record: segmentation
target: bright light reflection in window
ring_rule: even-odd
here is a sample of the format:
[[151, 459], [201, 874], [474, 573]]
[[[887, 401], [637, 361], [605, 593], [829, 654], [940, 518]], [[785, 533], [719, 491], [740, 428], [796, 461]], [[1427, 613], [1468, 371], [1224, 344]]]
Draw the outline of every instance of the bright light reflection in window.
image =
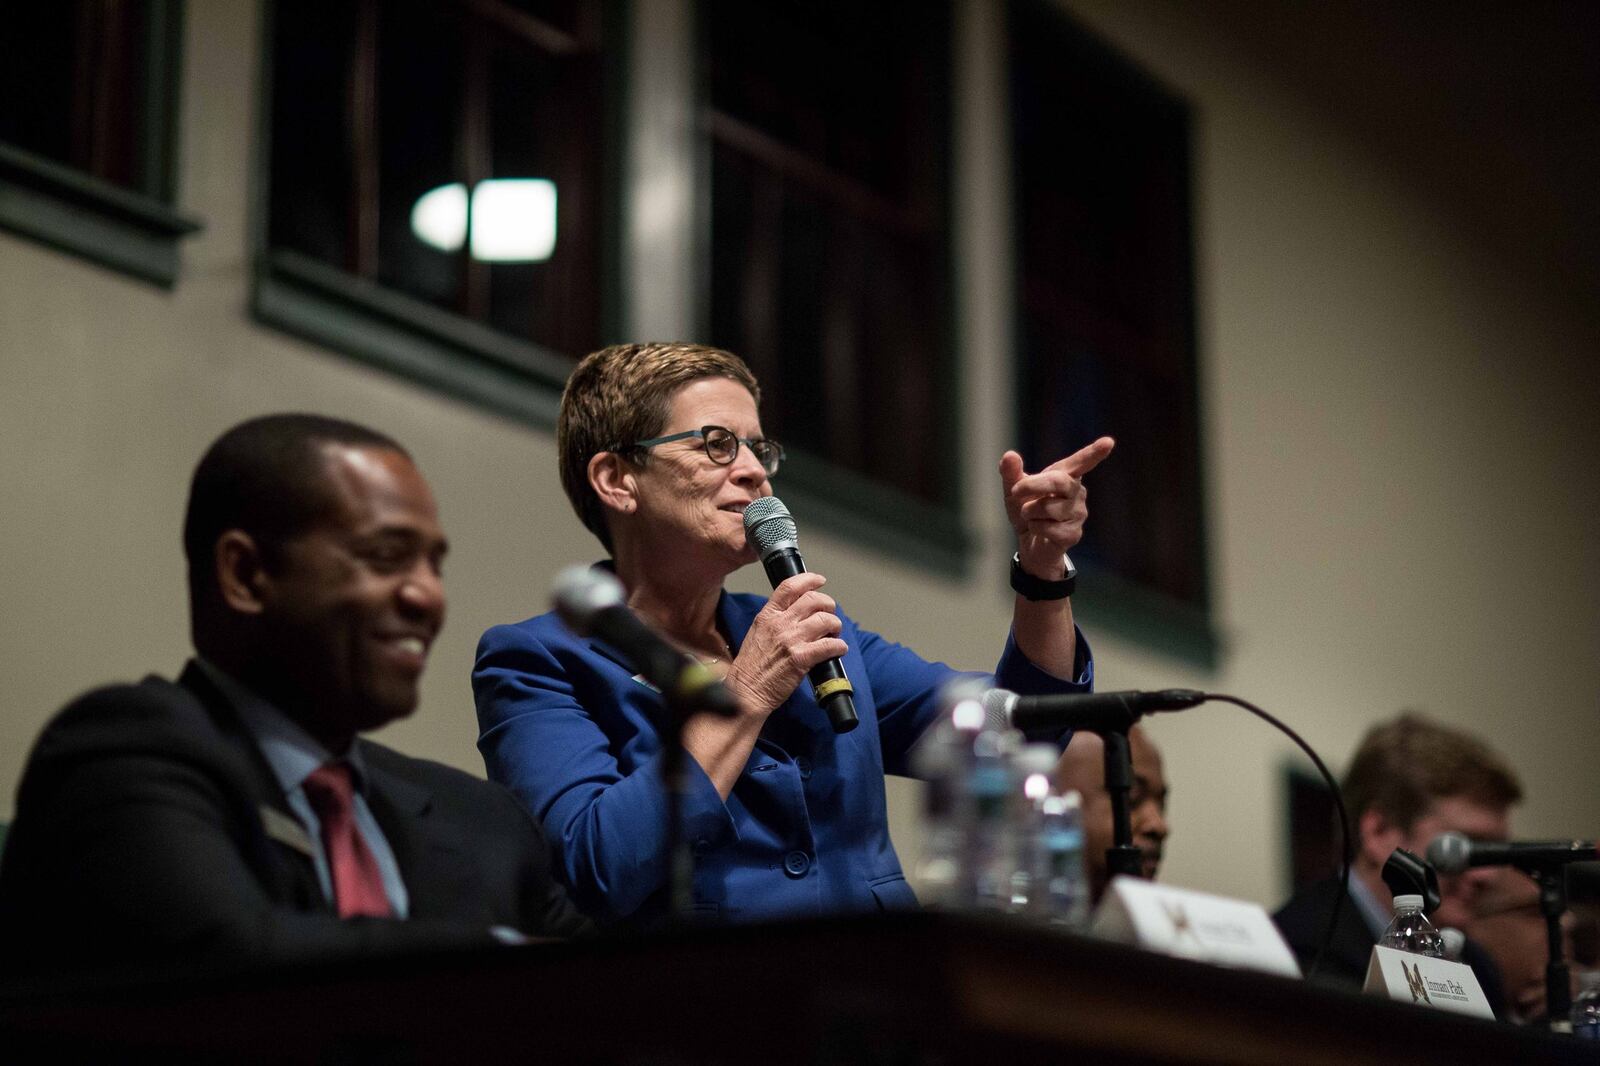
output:
[[411, 216], [411, 223], [414, 234], [425, 243], [444, 252], [455, 252], [460, 250], [465, 242], [467, 225], [467, 196], [464, 184], [456, 183], [436, 188], [424, 194], [415, 204]]
[[504, 262], [514, 261], [533, 262], [547, 260], [551, 255], [556, 241], [556, 188], [553, 182], [543, 179], [500, 179], [481, 182], [475, 189], [472, 214], [471, 253], [478, 260]]
[[[479, 183], [472, 196], [470, 253], [476, 260], [491, 262], [538, 262], [550, 259], [556, 240], [556, 187], [547, 179], [494, 179]], [[468, 206], [465, 186], [458, 182], [428, 191], [415, 203], [411, 218], [413, 233], [425, 243], [444, 252], [458, 252], [468, 241]]]

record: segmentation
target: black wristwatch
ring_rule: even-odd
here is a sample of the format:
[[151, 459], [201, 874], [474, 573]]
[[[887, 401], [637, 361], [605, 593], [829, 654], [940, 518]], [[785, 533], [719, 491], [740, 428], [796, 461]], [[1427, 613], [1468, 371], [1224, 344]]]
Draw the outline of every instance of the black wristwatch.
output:
[[1074, 593], [1077, 572], [1069, 557], [1064, 554], [1065, 575], [1062, 579], [1053, 581], [1044, 580], [1027, 573], [1021, 566], [1019, 554], [1014, 552], [1011, 562], [1010, 577], [1011, 587], [1026, 599], [1032, 601], [1058, 600], [1069, 597]]

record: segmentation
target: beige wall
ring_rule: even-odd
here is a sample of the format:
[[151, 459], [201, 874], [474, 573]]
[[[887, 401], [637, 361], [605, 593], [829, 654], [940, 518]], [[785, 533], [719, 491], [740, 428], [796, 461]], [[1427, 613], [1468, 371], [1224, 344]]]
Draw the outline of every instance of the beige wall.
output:
[[[1592, 728], [1599, 691], [1600, 512], [1592, 489], [1600, 439], [1592, 413], [1600, 391], [1593, 359], [1594, 324], [1546, 296], [1552, 279], [1509, 268], [1459, 224], [1447, 188], [1406, 184], [1403, 166], [1369, 151], [1336, 104], [1303, 103], [1229, 50], [1234, 27], [1194, 4], [1082, 1], [1071, 8], [1195, 103], [1200, 318], [1218, 620], [1232, 651], [1210, 687], [1250, 698], [1292, 723], [1337, 769], [1372, 720], [1415, 706], [1487, 735], [1527, 777], [1531, 795], [1514, 828], [1525, 834], [1596, 835], [1600, 803], [1594, 784], [1600, 741]], [[1273, 780], [1288, 746], [1243, 713], [1215, 706], [1153, 723], [1174, 785], [1170, 877], [1232, 894], [1271, 899], [1281, 886], [1274, 861], [1282, 823]], [[1103, 680], [1122, 687], [1182, 679], [1156, 661], [1101, 641]]]
[[[1098, 633], [1085, 617], [1104, 687], [1194, 685], [1242, 694], [1289, 720], [1337, 765], [1367, 723], [1404, 705], [1420, 705], [1491, 735], [1533, 781], [1519, 829], [1528, 833], [1600, 833], [1600, 802], [1591, 788], [1600, 631], [1600, 524], [1593, 498], [1595, 373], [1573, 350], [1586, 333], [1531, 280], [1499, 271], [1419, 188], [1405, 186], [1223, 48], [1216, 32], [1185, 23], [1181, 6], [1082, 2], [1072, 5], [1195, 102], [1199, 270], [1209, 508], [1220, 628], [1230, 650], [1212, 678]], [[188, 4], [181, 206], [208, 223], [186, 246], [178, 287], [166, 293], [3, 233], [0, 237], [0, 667], [0, 817], [6, 817], [27, 747], [47, 715], [87, 686], [178, 668], [187, 650], [179, 526], [188, 473], [207, 441], [241, 417], [284, 408], [314, 409], [369, 422], [407, 443], [434, 484], [454, 547], [447, 574], [452, 608], [415, 717], [384, 733], [396, 746], [479, 771], [467, 674], [481, 629], [542, 610], [549, 579], [560, 566], [596, 555], [557, 488], [552, 440], [252, 324], [247, 315], [247, 224], [255, 5]], [[997, 654], [1008, 612], [990, 453], [1004, 446], [1005, 273], [994, 265], [1004, 248], [1003, 151], [984, 116], [998, 105], [993, 17], [981, 2], [963, 7], [962, 96], [964, 381], [973, 389], [968, 479], [977, 483], [970, 516], [984, 541], [971, 582], [946, 582], [807, 530], [807, 559], [858, 619], [934, 657], [982, 668]], [[1281, 890], [1277, 781], [1289, 746], [1242, 713], [1217, 705], [1154, 723], [1174, 783], [1171, 879], [1271, 903]], [[890, 783], [904, 853], [915, 852], [914, 784]], [[755, 590], [761, 579], [747, 571], [733, 584]]]

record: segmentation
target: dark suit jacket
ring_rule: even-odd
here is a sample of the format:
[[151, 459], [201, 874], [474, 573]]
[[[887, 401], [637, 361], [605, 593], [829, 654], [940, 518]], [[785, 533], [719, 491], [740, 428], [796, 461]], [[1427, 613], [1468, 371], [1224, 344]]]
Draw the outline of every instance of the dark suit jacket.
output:
[[184, 960], [254, 963], [493, 942], [491, 926], [507, 926], [531, 935], [570, 936], [590, 929], [551, 874], [548, 846], [541, 830], [506, 790], [440, 764], [413, 758], [366, 740], [358, 741], [368, 773], [368, 802], [393, 850], [410, 898], [410, 920], [339, 919], [321, 893], [310, 856], [287, 841], [298, 824], [260, 751], [225, 696], [191, 663], [176, 684], [158, 678], [97, 690], [75, 701], [47, 725], [33, 751], [19, 788], [15, 817], [0, 868], [0, 967], [12, 973]]
[[[1322, 940], [1338, 889], [1338, 878], [1328, 878], [1302, 887], [1273, 917], [1285, 940], [1294, 952], [1304, 972], [1308, 972]], [[1317, 978], [1318, 982], [1360, 990], [1364, 983], [1371, 951], [1377, 941], [1353, 898], [1347, 896]], [[1503, 1017], [1504, 995], [1500, 974], [1492, 958], [1477, 944], [1467, 940], [1460, 960], [1471, 966], [1496, 1017]]]

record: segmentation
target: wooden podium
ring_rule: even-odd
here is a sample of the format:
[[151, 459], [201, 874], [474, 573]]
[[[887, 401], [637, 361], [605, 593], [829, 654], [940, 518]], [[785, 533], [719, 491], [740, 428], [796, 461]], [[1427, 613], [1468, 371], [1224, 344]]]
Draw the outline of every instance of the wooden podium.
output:
[[158, 1057], [166, 1062], [580, 1063], [658, 1066], [705, 1063], [889, 1064], [1138, 1063], [1338, 1064], [1600, 1062], [1593, 1045], [1288, 980], [1179, 960], [995, 919], [912, 913], [740, 927], [687, 929], [637, 937], [298, 967], [257, 973], [168, 974], [72, 986], [8, 988], [0, 992], [0, 1061], [118, 1061]]

